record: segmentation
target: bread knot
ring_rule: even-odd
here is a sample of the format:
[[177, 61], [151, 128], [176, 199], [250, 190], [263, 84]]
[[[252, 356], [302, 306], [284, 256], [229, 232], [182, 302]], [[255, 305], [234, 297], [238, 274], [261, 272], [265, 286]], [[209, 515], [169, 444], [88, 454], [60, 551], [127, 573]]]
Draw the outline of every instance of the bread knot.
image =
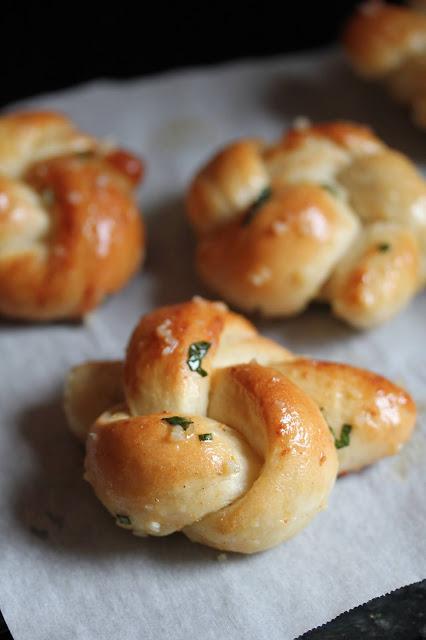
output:
[[142, 176], [142, 163], [130, 153], [108, 146], [77, 130], [69, 119], [59, 114], [46, 112], [23, 112], [0, 117], [0, 313], [12, 317], [35, 320], [45, 320], [80, 317], [98, 305], [106, 295], [120, 289], [140, 265], [144, 251], [144, 227], [132, 192]]
[[397, 451], [412, 431], [416, 411], [409, 395], [385, 379], [353, 367], [298, 358], [273, 341], [261, 336], [247, 320], [229, 311], [223, 304], [213, 303], [198, 298], [187, 303], [161, 308], [143, 317], [131, 336], [124, 362], [90, 362], [72, 369], [67, 380], [65, 404], [71, 430], [86, 443], [85, 477], [118, 524], [138, 535], [166, 535], [180, 530], [192, 540], [223, 550], [251, 553], [272, 547], [299, 532], [326, 504], [338, 471], [354, 470]]
[[412, 8], [379, 2], [367, 2], [361, 5], [350, 19], [343, 34], [343, 44], [353, 67], [364, 78], [383, 82], [398, 101], [410, 107], [414, 121], [422, 128], [426, 128], [426, 19], [424, 2], [417, 0]]
[[258, 311], [267, 316], [284, 316], [299, 313], [313, 300], [329, 302], [335, 314], [357, 327], [366, 328], [383, 322], [399, 311], [426, 282], [426, 183], [409, 160], [380, 141], [368, 128], [350, 123], [338, 122], [318, 125], [303, 123], [289, 131], [278, 144], [270, 145], [258, 140], [242, 140], [232, 143], [217, 153], [194, 177], [187, 194], [187, 214], [197, 234], [196, 264], [199, 274], [209, 287], [228, 301], [246, 311]]

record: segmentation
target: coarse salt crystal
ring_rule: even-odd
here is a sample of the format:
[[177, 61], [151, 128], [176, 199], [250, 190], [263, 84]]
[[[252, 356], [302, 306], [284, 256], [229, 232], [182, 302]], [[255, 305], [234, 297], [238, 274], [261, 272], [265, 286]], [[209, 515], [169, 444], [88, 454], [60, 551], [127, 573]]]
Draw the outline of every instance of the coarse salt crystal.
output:
[[285, 222], [281, 220], [277, 220], [272, 223], [271, 228], [274, 234], [277, 235], [281, 235], [285, 233], [289, 228], [288, 224]]
[[185, 431], [181, 428], [183, 427], [176, 425], [178, 426], [172, 426], [170, 436], [171, 440], [176, 441], [178, 441], [186, 439], [186, 436]]
[[251, 274], [249, 277], [250, 282], [255, 286], [260, 286], [266, 282], [270, 279], [272, 274], [270, 269], [266, 266], [262, 266], [257, 272]]
[[174, 337], [171, 328], [172, 322], [170, 318], [167, 318], [157, 327], [156, 332], [159, 337], [162, 338], [166, 345], [162, 351], [162, 355], [168, 355], [172, 353], [176, 348], [179, 343]]
[[301, 234], [307, 236], [311, 236], [320, 240], [324, 240], [328, 238], [329, 234], [329, 227], [328, 222], [320, 210], [315, 207], [310, 207], [301, 213], [298, 223], [298, 228]]

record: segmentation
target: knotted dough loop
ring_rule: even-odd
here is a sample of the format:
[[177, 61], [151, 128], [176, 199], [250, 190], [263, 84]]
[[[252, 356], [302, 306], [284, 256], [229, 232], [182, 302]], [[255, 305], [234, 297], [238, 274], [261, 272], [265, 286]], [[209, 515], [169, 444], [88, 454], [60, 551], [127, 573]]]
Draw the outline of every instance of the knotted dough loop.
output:
[[82, 316], [101, 302], [104, 297], [122, 287], [139, 266], [144, 254], [144, 230], [133, 192], [142, 175], [142, 165], [137, 158], [122, 150], [110, 148], [79, 132], [67, 118], [59, 114], [44, 112], [23, 112], [0, 117], [0, 314], [24, 319], [45, 320]]
[[182, 530], [190, 539], [224, 550], [252, 553], [273, 546], [299, 532], [326, 503], [340, 464], [340, 472], [354, 470], [397, 451], [413, 430], [415, 410], [412, 400], [404, 391], [383, 378], [352, 367], [297, 358], [276, 343], [260, 336], [250, 323], [220, 305], [197, 298], [187, 303], [161, 308], [142, 318], [130, 339], [123, 368], [120, 362], [92, 362], [73, 368], [67, 380], [65, 404], [71, 430], [86, 443], [86, 478], [119, 525], [139, 535], [163, 535]]
[[241, 140], [227, 146], [205, 165], [192, 181], [187, 194], [188, 216], [197, 233], [197, 268], [203, 280], [226, 300], [247, 311], [257, 310], [268, 316], [290, 315], [300, 312], [314, 299], [328, 301], [336, 314], [357, 327], [369, 327], [384, 321], [399, 311], [426, 281], [426, 183], [407, 158], [387, 147], [366, 128], [351, 123], [331, 123], [313, 126], [306, 124], [290, 131], [277, 145], [269, 146], [257, 140]]
[[426, 128], [426, 16], [421, 12], [424, 8], [424, 3], [413, 3], [413, 8], [369, 1], [360, 6], [349, 21], [343, 35], [343, 43], [352, 65], [358, 73], [366, 78], [383, 81], [397, 100], [411, 107], [414, 120], [421, 128]]
[[113, 514], [128, 514], [134, 533], [165, 535], [180, 529], [192, 539], [220, 549], [250, 553], [271, 547], [297, 533], [325, 506], [336, 476], [337, 459], [332, 437], [317, 406], [296, 386], [273, 369], [252, 363], [219, 369], [212, 377], [207, 416], [185, 414], [190, 426], [177, 437], [176, 428], [165, 421], [173, 417], [170, 412], [144, 416], [132, 416], [123, 411], [102, 415], [91, 429], [87, 443], [86, 476], [100, 499]]
[[[292, 357], [290, 353], [275, 342], [260, 335], [251, 323], [241, 316], [230, 312], [223, 303], [210, 303], [200, 298], [194, 298], [191, 302], [161, 308], [143, 317], [133, 333], [128, 346], [124, 369], [124, 384], [127, 403], [133, 412], [143, 414], [158, 412], [159, 408], [170, 411], [206, 415], [211, 374], [215, 369], [234, 364], [245, 363], [254, 358], [260, 363], [280, 362]], [[200, 365], [207, 376], [191, 370], [188, 363], [191, 345], [199, 345], [204, 342], [209, 346]]]

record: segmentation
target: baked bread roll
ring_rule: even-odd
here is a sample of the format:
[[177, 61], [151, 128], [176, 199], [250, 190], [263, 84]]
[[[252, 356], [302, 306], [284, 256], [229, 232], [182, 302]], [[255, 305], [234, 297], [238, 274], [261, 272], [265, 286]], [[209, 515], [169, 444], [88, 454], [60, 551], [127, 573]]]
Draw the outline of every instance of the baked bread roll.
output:
[[421, 127], [426, 128], [426, 19], [424, 2], [413, 3], [413, 8], [392, 5], [374, 1], [361, 5], [349, 22], [343, 36], [343, 44], [355, 71], [365, 78], [384, 82], [397, 100], [411, 108], [414, 121]]
[[402, 309], [426, 281], [426, 183], [413, 164], [401, 154], [389, 148], [368, 129], [356, 124], [338, 122], [292, 128], [275, 146], [256, 140], [243, 140], [232, 143], [215, 155], [197, 174], [190, 185], [187, 196], [187, 214], [197, 236], [196, 266], [200, 276], [209, 287], [229, 302], [246, 311], [258, 311], [267, 316], [285, 316], [299, 313], [312, 301], [317, 299], [329, 302], [335, 314], [356, 327], [367, 328], [385, 321]]
[[105, 296], [121, 288], [140, 266], [144, 253], [144, 229], [133, 191], [142, 177], [142, 164], [136, 157], [120, 149], [109, 148], [91, 137], [78, 131], [69, 119], [60, 114], [47, 112], [22, 112], [0, 117], [0, 314], [27, 320], [49, 320], [81, 317], [100, 303]]
[[381, 377], [349, 366], [298, 358], [276, 343], [259, 335], [255, 328], [243, 318], [228, 311], [224, 305], [197, 298], [190, 302], [158, 309], [142, 318], [130, 339], [123, 367], [120, 362], [89, 362], [71, 369], [66, 385], [65, 406], [71, 430], [86, 443], [85, 477], [118, 524], [138, 535], [164, 536], [179, 530], [193, 540], [222, 550], [251, 553], [269, 548], [296, 534], [325, 506], [337, 474], [361, 468], [386, 455], [393, 455], [411, 435], [415, 419], [415, 407], [408, 393]]

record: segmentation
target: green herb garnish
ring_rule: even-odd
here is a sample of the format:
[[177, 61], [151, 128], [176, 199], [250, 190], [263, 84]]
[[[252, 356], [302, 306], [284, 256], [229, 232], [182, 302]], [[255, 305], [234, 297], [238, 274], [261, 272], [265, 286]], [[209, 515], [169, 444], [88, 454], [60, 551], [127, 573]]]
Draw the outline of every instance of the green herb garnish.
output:
[[162, 418], [162, 421], [167, 423], [173, 426], [181, 426], [185, 432], [192, 423], [193, 425], [193, 421], [187, 418], [179, 416], [171, 416], [173, 417]]
[[353, 427], [349, 424], [343, 424], [339, 439], [336, 437], [334, 432], [330, 425], [329, 427], [334, 437], [335, 445], [336, 449], [340, 449], [349, 446], [350, 442], [350, 434]]
[[336, 188], [330, 184], [324, 183], [320, 185], [323, 189], [327, 191], [332, 195], [336, 197], [338, 197], [339, 194]]
[[270, 187], [265, 187], [255, 201], [248, 209], [242, 221], [242, 226], [248, 225], [252, 220], [258, 211], [266, 201], [271, 197], [272, 191]]
[[131, 520], [129, 516], [122, 514], [116, 514], [116, 519], [119, 524], [126, 526], [131, 526]]
[[386, 252], [390, 250], [391, 246], [389, 243], [381, 243], [377, 245], [377, 249], [381, 252]]
[[213, 434], [211, 433], [206, 433], [202, 434], [199, 434], [198, 437], [200, 441], [209, 441], [213, 440]]
[[211, 342], [201, 341], [190, 344], [188, 351], [187, 363], [191, 371], [197, 372], [200, 376], [204, 377], [208, 375], [208, 374], [201, 366], [203, 359], [206, 355], [211, 346]]

